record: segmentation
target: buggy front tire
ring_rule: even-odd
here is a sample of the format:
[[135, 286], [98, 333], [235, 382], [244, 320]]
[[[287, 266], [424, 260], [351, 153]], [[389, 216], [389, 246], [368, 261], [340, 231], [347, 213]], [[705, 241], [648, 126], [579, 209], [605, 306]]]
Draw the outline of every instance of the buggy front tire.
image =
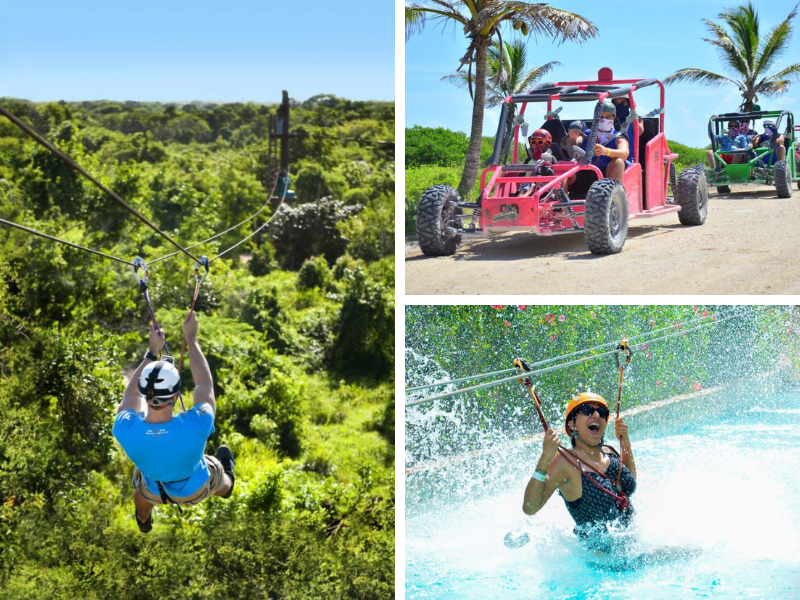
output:
[[460, 198], [457, 191], [449, 185], [434, 185], [426, 190], [421, 197], [417, 212], [416, 225], [419, 245], [423, 253], [428, 256], [448, 256], [455, 253], [461, 241], [461, 237], [453, 226], [455, 222], [455, 203], [459, 202]]
[[680, 223], [684, 225], [696, 226], [704, 224], [708, 210], [708, 191], [705, 166], [698, 164], [682, 171], [678, 179], [677, 189], [675, 191], [675, 202], [680, 205], [681, 209], [678, 213]]
[[785, 161], [777, 161], [774, 166], [774, 171], [776, 191], [779, 198], [791, 198], [793, 193], [791, 175], [789, 164]]
[[584, 232], [588, 248], [593, 254], [604, 255], [615, 254], [621, 251], [627, 237], [629, 209], [625, 187], [614, 179], [605, 178], [597, 181], [592, 184], [586, 196], [584, 218]]

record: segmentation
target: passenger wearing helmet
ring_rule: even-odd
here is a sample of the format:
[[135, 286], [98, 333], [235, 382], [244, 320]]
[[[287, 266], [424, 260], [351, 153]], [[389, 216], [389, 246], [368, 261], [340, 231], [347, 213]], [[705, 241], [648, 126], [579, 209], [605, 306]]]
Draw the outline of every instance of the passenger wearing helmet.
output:
[[190, 361], [190, 367], [195, 384], [192, 409], [173, 415], [173, 409], [180, 387], [180, 376], [171, 356], [157, 357], [164, 345], [164, 334], [151, 327], [148, 352], [130, 379], [122, 401], [118, 407], [112, 433], [135, 466], [133, 479], [135, 511], [135, 518], [140, 531], [147, 534], [152, 528], [152, 507], [158, 503], [195, 504], [212, 495], [230, 497], [234, 483], [234, 460], [229, 448], [220, 445], [215, 456], [204, 455], [207, 438], [214, 432], [215, 401], [211, 372], [197, 340], [198, 323], [194, 311], [190, 311], [183, 325]]
[[[624, 463], [611, 446], [603, 446], [603, 440], [609, 414], [608, 404], [601, 396], [591, 393], [580, 393], [568, 403], [565, 425], [574, 449], [559, 451], [558, 433], [552, 429], [545, 432], [542, 452], [535, 471], [528, 483], [525, 492], [523, 510], [528, 516], [537, 513], [547, 502], [555, 490], [559, 492], [576, 524], [574, 533], [582, 538], [595, 538], [599, 534], [607, 531], [609, 524], [626, 526], [629, 522], [634, 510], [626, 499], [636, 490], [636, 470], [627, 426], [621, 418], [615, 421], [615, 431], [624, 451]], [[620, 467], [619, 488], [615, 485]]]
[[550, 133], [543, 129], [537, 129], [528, 137], [529, 147], [529, 158], [526, 162], [541, 160], [546, 153], [550, 150], [552, 143], [552, 137]]
[[[752, 145], [749, 136], [741, 132], [741, 125], [738, 120], [732, 119], [727, 124], [727, 129], [724, 134], [713, 136], [717, 146], [717, 151], [721, 154], [746, 149]], [[739, 164], [743, 163], [745, 158], [744, 153], [738, 153], [736, 154], [726, 154], [723, 158], [724, 162], [728, 164]], [[708, 165], [712, 168], [717, 167], [714, 150], [710, 149], [707, 152], [707, 159]], [[712, 115], [713, 118], [718, 115]], [[749, 126], [747, 130], [749, 133]]]
[[[763, 145], [770, 143], [775, 133], [775, 122], [771, 119], [765, 119], [763, 122], [764, 134], [759, 135], [755, 138], [754, 147], [760, 147]], [[782, 134], [777, 136], [776, 141], [777, 160], [781, 161], [786, 159], [786, 147], [783, 145], [785, 141], [785, 138]]]
[[[614, 127], [614, 121], [616, 117], [616, 108], [611, 101], [605, 99], [598, 126], [596, 142], [593, 149], [584, 148], [588, 152], [592, 152], [596, 158], [590, 163], [597, 166], [605, 176], [616, 180], [622, 183], [625, 167], [633, 162], [630, 156], [628, 137], [626, 133], [617, 132]], [[583, 133], [588, 142], [591, 130], [587, 130]]]
[[[548, 131], [541, 129], [537, 129], [528, 137], [529, 147], [527, 148], [528, 156], [525, 162], [527, 164], [531, 162], [546, 161], [540, 165], [537, 169], [531, 172], [532, 175], [537, 176], [543, 175], [552, 176], [553, 172], [551, 165], [555, 161], [555, 157], [551, 153], [552, 136]], [[529, 182], [520, 184], [519, 188], [515, 196], [522, 197], [528, 197], [535, 193], [537, 186]]]

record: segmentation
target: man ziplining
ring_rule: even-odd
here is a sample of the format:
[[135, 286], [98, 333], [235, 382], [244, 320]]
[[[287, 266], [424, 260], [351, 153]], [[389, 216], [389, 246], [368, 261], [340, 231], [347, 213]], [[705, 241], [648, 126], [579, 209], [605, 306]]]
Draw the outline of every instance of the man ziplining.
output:
[[190, 366], [195, 385], [192, 409], [173, 416], [173, 408], [180, 389], [180, 376], [171, 356], [157, 357], [165, 344], [164, 333], [151, 324], [148, 352], [130, 379], [122, 401], [119, 405], [112, 433], [135, 466], [133, 479], [136, 522], [141, 532], [146, 533], [152, 529], [152, 510], [155, 504], [196, 504], [212, 495], [230, 498], [234, 484], [234, 459], [230, 450], [222, 444], [214, 456], [204, 455], [207, 438], [213, 433], [216, 408], [211, 372], [197, 340], [198, 324], [195, 312], [191, 310], [183, 324], [190, 360]]

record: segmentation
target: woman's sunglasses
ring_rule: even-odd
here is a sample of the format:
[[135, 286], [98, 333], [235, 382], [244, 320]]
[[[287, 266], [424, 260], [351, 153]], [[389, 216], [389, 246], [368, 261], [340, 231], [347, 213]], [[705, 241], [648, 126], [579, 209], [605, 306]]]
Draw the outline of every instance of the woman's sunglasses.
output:
[[608, 420], [609, 414], [609, 410], [603, 406], [590, 404], [583, 404], [579, 406], [580, 413], [586, 416], [592, 416], [596, 410], [601, 419]]

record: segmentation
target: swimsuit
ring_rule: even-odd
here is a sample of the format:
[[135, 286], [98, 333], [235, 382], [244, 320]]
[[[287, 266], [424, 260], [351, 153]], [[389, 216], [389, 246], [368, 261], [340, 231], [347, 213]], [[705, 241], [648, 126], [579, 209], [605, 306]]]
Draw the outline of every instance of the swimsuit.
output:
[[[582, 496], [574, 502], [565, 500], [566, 507], [577, 524], [573, 531], [578, 537], [585, 538], [607, 531], [606, 524], [616, 521], [627, 527], [634, 512], [632, 506], [621, 512], [617, 507], [614, 498], [598, 489], [594, 484], [582, 481]], [[622, 464], [622, 474], [620, 480], [620, 485], [625, 495], [630, 496], [636, 490], [636, 481], [627, 467]], [[591, 471], [583, 471], [581, 477], [589, 477], [614, 494], [619, 494], [612, 482], [598, 474]], [[609, 479], [616, 481], [621, 459], [613, 454], [606, 454], [610, 459], [610, 464], [605, 474]]]

